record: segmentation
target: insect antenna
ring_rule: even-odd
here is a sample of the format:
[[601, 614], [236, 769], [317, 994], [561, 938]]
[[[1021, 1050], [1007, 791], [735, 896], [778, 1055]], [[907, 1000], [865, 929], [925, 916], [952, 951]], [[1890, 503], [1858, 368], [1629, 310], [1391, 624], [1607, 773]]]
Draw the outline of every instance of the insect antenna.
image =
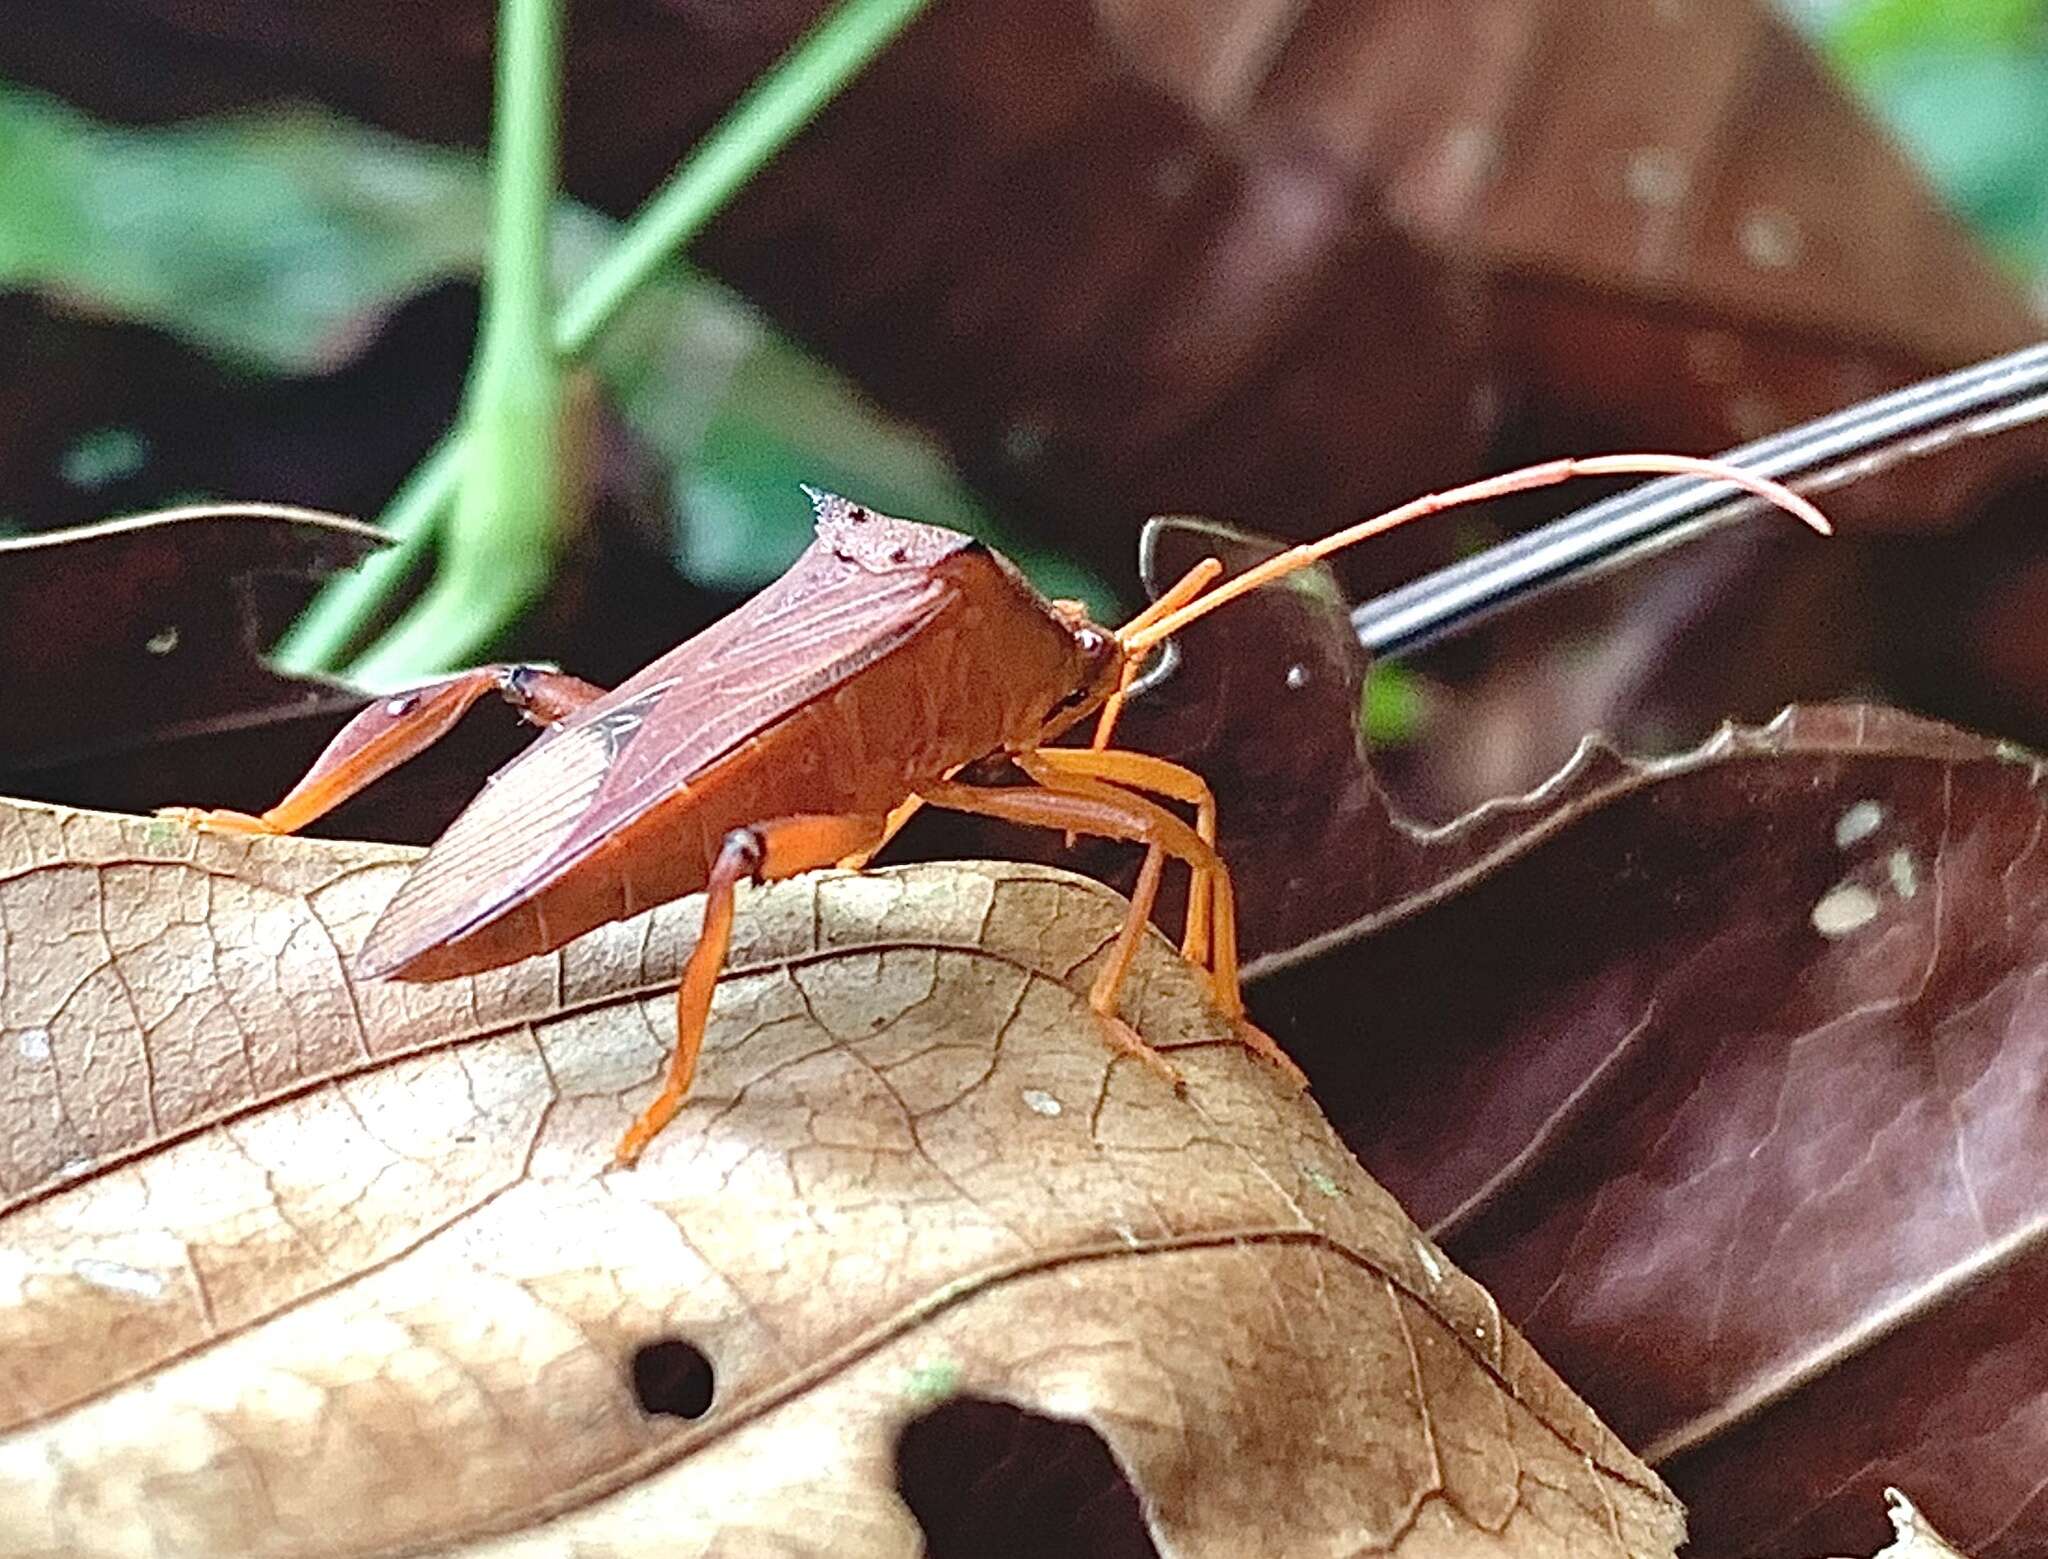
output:
[[1104, 705], [1092, 745], [1106, 747], [1127, 693], [1148, 651], [1216, 608], [1323, 559], [1354, 544], [1430, 514], [1587, 476], [1640, 475], [1686, 475], [1721, 481], [1750, 492], [1782, 508], [1825, 536], [1832, 533], [1831, 523], [1816, 506], [1780, 482], [1716, 460], [1678, 455], [1634, 453], [1553, 460], [1475, 481], [1438, 493], [1428, 494], [1314, 542], [1292, 547], [1212, 589], [1206, 588], [1221, 569], [1216, 559], [1207, 559], [1116, 633], [1128, 661], [1118, 689]]
[[[1131, 636], [1192, 601], [1223, 572], [1220, 559], [1208, 557], [1195, 564], [1180, 580], [1115, 632], [1119, 643], [1128, 647]], [[1140, 672], [1143, 657], [1126, 654], [1117, 688], [1104, 703], [1091, 744], [1096, 749], [1105, 748], [1116, 724], [1129, 691]]]

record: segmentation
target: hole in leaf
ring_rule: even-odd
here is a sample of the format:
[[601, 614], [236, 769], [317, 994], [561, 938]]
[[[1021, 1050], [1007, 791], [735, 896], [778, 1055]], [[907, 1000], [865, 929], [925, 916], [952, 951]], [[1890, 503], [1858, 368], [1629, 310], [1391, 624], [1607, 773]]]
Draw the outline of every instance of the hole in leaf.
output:
[[898, 1489], [923, 1530], [930, 1559], [1158, 1559], [1136, 1491], [1116, 1463], [1104, 1439], [1088, 1425], [1030, 1413], [1009, 1404], [962, 1397], [945, 1403], [906, 1426], [897, 1448]]
[[648, 1414], [696, 1420], [709, 1411], [714, 1401], [715, 1377], [711, 1361], [699, 1348], [681, 1339], [669, 1338], [641, 1346], [634, 1354], [631, 1369], [634, 1392], [641, 1409]]

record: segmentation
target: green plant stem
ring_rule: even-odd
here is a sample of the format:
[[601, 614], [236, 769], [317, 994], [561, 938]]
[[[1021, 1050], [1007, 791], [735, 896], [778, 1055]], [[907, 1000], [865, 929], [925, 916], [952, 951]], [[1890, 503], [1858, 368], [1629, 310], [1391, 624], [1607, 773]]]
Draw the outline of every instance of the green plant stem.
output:
[[[745, 95], [633, 218], [610, 253], [573, 291], [555, 318], [552, 343], [562, 360], [580, 358], [639, 287], [678, 254], [755, 174], [795, 136], [930, 4], [932, 0], [845, 0]], [[473, 458], [468, 417], [401, 489], [379, 522], [398, 537], [398, 545], [346, 579], [332, 582], [274, 652], [285, 669], [303, 672], [332, 669], [429, 543], [457, 485], [456, 474]], [[356, 679], [398, 680], [449, 667], [461, 658], [460, 644], [486, 642], [509, 624], [510, 615], [485, 617], [493, 608], [441, 589], [437, 578], [409, 618], [426, 626], [404, 628], [403, 659], [381, 643], [350, 668]]]
[[563, 0], [502, 0], [491, 164], [493, 176], [491, 266], [484, 293], [479, 382], [497, 394], [508, 372], [552, 365], [549, 254], [549, 220], [558, 183]]
[[688, 160], [634, 216], [617, 244], [580, 284], [561, 309], [556, 338], [559, 349], [572, 358], [584, 352], [637, 289], [693, 240], [730, 199], [930, 4], [932, 0], [845, 0], [753, 87], [695, 149]]
[[283, 670], [300, 675], [337, 671], [342, 654], [382, 604], [398, 591], [433, 540], [434, 523], [460, 486], [462, 445], [457, 431], [446, 432], [396, 492], [379, 517], [378, 526], [394, 538], [393, 544], [369, 558], [355, 571], [326, 585], [273, 648], [270, 658]]
[[377, 688], [473, 658], [546, 588], [569, 510], [581, 500], [563, 478], [575, 458], [564, 450], [562, 366], [553, 349], [548, 223], [558, 182], [563, 0], [500, 0], [492, 149], [492, 228], [477, 351], [461, 414], [460, 480], [430, 586], [348, 673], [363, 686]]

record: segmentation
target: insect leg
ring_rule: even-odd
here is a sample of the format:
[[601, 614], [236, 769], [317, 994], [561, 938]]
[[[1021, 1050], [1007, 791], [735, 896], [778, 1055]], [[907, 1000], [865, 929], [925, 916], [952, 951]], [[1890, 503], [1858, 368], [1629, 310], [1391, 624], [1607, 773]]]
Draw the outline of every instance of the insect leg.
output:
[[728, 833], [711, 867], [707, 884], [703, 928], [678, 983], [676, 1013], [677, 1038], [661, 1091], [625, 1133], [614, 1156], [614, 1167], [631, 1167], [656, 1135], [672, 1120], [687, 1097], [694, 1078], [716, 985], [730, 946], [737, 883], [785, 877], [830, 864], [873, 843], [885, 824], [881, 817], [808, 815], [786, 818]]
[[293, 834], [443, 737], [479, 697], [495, 691], [536, 725], [553, 725], [602, 695], [603, 690], [573, 677], [538, 666], [513, 664], [482, 667], [392, 695], [359, 712], [330, 742], [304, 777], [279, 803], [258, 817], [239, 812], [176, 807], [159, 809], [161, 815], [217, 831]]
[[[987, 788], [953, 782], [932, 782], [918, 790], [930, 804], [1027, 825], [1142, 843], [1209, 873], [1215, 886], [1216, 966], [1211, 980], [1214, 998], [1247, 1047], [1304, 1087], [1307, 1079], [1278, 1046], [1246, 1019], [1237, 980], [1234, 903], [1228, 873], [1218, 855], [1185, 822], [1154, 802], [1096, 781], [1062, 777], [1039, 787]], [[1089, 1004], [1108, 1022], [1117, 1025], [1116, 1000], [1150, 911], [1134, 902], [1118, 949], [1091, 990]], [[1134, 1033], [1129, 1042], [1142, 1046]]]
[[[1194, 805], [1196, 834], [1213, 850], [1217, 841], [1217, 811], [1213, 791], [1197, 772], [1153, 755], [1121, 750], [1046, 748], [1018, 755], [1017, 765], [1034, 778], [1057, 788], [1060, 776], [1098, 779]], [[1214, 877], [1200, 866], [1193, 866], [1182, 948], [1183, 956], [1199, 966], [1210, 967], [1213, 929]]]
[[1113, 1048], [1157, 1072], [1179, 1092], [1186, 1088], [1183, 1075], [1115, 1012], [1117, 994], [1139, 949], [1161, 882], [1167, 851], [1156, 843], [1148, 847], [1130, 899], [1131, 908], [1105, 966], [1090, 991], [1090, 1004], [1102, 1020], [1104, 1031]]

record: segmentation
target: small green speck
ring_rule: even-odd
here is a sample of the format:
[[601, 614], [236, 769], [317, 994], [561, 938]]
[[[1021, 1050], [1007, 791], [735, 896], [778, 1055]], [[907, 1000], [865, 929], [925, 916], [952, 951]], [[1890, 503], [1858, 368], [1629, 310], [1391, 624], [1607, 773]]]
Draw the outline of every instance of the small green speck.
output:
[[1456, 557], [1463, 559], [1485, 551], [1504, 540], [1504, 532], [1497, 523], [1467, 515], [1454, 522], [1452, 533], [1452, 546]]
[[118, 427], [105, 427], [85, 434], [64, 451], [59, 460], [60, 475], [71, 486], [86, 490], [96, 490], [140, 473], [148, 458], [148, 444], [135, 430]]
[[178, 844], [186, 833], [186, 829], [174, 820], [160, 817], [150, 819], [146, 826], [144, 838], [145, 844], [149, 849], [168, 849]]
[[1367, 742], [1380, 747], [1398, 746], [1415, 741], [1429, 716], [1427, 694], [1415, 674], [1396, 664], [1379, 662], [1370, 669], [1364, 690], [1360, 718]]
[[946, 1359], [920, 1361], [909, 1373], [903, 1387], [905, 1396], [920, 1404], [936, 1403], [951, 1398], [959, 1388], [960, 1371], [956, 1362]]
[[1316, 1190], [1327, 1196], [1334, 1197], [1342, 1194], [1340, 1186], [1334, 1178], [1320, 1168], [1312, 1166], [1304, 1166], [1303, 1171], [1305, 1177]]

